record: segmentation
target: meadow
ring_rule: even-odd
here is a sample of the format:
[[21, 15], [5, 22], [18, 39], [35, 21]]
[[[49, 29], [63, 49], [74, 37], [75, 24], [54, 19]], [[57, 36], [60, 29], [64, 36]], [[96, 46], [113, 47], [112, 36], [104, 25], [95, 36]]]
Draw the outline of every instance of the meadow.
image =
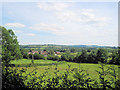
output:
[[[88, 73], [90, 78], [96, 80], [100, 81], [99, 80], [99, 76], [97, 72], [96, 71], [96, 70], [100, 71], [100, 67], [99, 69], [100, 64], [96, 64], [84, 63], [79, 63], [81, 64], [72, 62], [60, 61], [44, 60], [34, 60], [34, 64], [31, 64], [32, 60], [31, 62], [31, 59], [21, 59], [19, 60], [11, 61], [11, 64], [15, 64], [16, 68], [20, 70], [22, 70], [23, 67], [25, 69], [26, 67], [27, 73], [29, 73], [33, 72], [34, 69], [37, 68], [36, 72], [37, 72], [36, 76], [38, 76], [43, 73], [47, 71], [47, 76], [44, 78], [53, 77], [54, 77], [55, 68], [57, 68], [58, 71], [59, 69], [58, 75], [64, 74], [63, 73], [67, 70], [71, 70], [77, 68], [79, 70], [81, 67], [84, 71], [85, 70], [86, 73]], [[106, 65], [106, 67], [111, 66], [115, 66], [117, 70], [118, 68], [118, 66], [116, 65]], [[69, 78], [74, 79], [73, 76], [73, 75], [72, 73], [69, 77]], [[105, 78], [109, 79], [109, 75], [108, 77]]]

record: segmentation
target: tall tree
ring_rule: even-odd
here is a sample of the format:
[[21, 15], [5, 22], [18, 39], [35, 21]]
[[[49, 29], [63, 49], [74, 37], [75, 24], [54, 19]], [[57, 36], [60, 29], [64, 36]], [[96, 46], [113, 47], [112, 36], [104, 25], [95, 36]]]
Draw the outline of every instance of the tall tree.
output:
[[51, 49], [49, 52], [50, 55], [54, 55], [54, 50]]
[[19, 46], [17, 39], [17, 35], [16, 37], [14, 33], [11, 29], [7, 30], [6, 28], [0, 26], [0, 28], [2, 32], [2, 62], [7, 63], [9, 63], [11, 59], [12, 60], [19, 59], [21, 56], [21, 54]]
[[106, 63], [107, 62], [108, 54], [107, 50], [100, 48], [99, 48], [97, 52], [96, 59], [98, 61], [102, 63]]
[[117, 63], [119, 66], [120, 68], [120, 47], [118, 47], [118, 59]]
[[113, 49], [111, 56], [110, 55], [111, 59], [109, 62], [111, 64], [116, 64], [116, 63], [118, 59], [118, 52], [114, 50]]
[[91, 63], [97, 63], [96, 59], [95, 61], [96, 55], [97, 54], [93, 51], [92, 50], [88, 56], [88, 62]]
[[78, 57], [78, 61], [81, 62], [87, 62], [87, 56], [88, 58], [87, 51], [83, 49], [81, 55]]
[[19, 44], [18, 43], [17, 38], [12, 30], [8, 30], [5, 28], [1, 26], [0, 27], [0, 31], [2, 31], [2, 88], [6, 90], [10, 90], [9, 89], [11, 90], [19, 88], [19, 89], [21, 88], [22, 90], [25, 86], [23, 82], [23, 79], [19, 76], [20, 75], [15, 72], [17, 71], [12, 70], [10, 66], [9, 68], [10, 62], [11, 60], [15, 60], [20, 58], [21, 57], [21, 53], [19, 48]]

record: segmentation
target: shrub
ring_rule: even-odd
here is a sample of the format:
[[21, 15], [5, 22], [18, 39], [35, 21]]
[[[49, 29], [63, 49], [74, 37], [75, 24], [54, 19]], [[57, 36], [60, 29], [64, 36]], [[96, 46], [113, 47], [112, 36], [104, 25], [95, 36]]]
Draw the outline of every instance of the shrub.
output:
[[36, 53], [32, 56], [34, 56], [34, 59], [40, 59], [40, 55], [37, 53]]
[[32, 54], [29, 54], [29, 58], [32, 59]]

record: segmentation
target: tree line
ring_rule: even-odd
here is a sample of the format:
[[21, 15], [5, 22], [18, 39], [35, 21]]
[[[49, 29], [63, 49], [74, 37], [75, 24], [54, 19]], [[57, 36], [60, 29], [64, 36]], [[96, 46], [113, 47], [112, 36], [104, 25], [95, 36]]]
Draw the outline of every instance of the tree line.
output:
[[[33, 55], [34, 57], [34, 59], [42, 59], [46, 60], [46, 59], [50, 60], [65, 61], [71, 62], [82, 63], [99, 63], [99, 62], [118, 65], [120, 64], [119, 56], [119, 52], [118, 54], [119, 47], [118, 49], [118, 50], [115, 49], [114, 49], [111, 51], [108, 50], [104, 48], [99, 48], [96, 50], [93, 49], [93, 50], [88, 49], [90, 50], [82, 49], [81, 52], [77, 52], [77, 55], [75, 55], [71, 54], [75, 52], [75, 49], [71, 49], [71, 50], [69, 53], [68, 51], [61, 53], [61, 56], [56, 55], [54, 54], [54, 50], [50, 50], [48, 55], [46, 56], [45, 56], [41, 54], [36, 53]], [[28, 54], [28, 50], [24, 49], [21, 49], [21, 53], [23, 57], [23, 58], [28, 59], [32, 59], [32, 55], [33, 54]]]

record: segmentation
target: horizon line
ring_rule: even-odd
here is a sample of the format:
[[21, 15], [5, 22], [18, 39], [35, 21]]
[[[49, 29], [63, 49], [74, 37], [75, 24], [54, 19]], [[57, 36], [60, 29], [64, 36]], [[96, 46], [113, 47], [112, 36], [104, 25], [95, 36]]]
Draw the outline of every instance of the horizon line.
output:
[[92, 44], [51, 44], [48, 43], [44, 44], [18, 44], [21, 45], [67, 45], [68, 46], [79, 45], [92, 46], [100, 46], [113, 47], [118, 47], [118, 45], [104, 45]]

